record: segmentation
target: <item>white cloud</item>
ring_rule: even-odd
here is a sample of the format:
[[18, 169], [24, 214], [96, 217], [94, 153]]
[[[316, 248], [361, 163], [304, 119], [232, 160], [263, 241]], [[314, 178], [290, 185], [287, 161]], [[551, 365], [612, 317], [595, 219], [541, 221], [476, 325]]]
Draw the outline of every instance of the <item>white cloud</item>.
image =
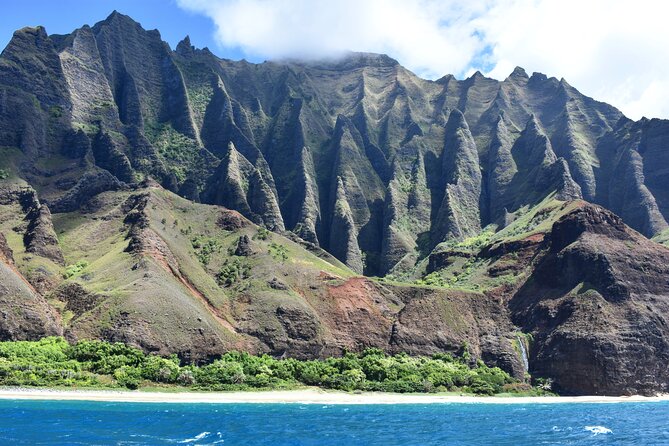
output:
[[538, 71], [550, 76], [563, 77], [584, 93], [617, 106], [630, 117], [637, 119], [642, 116], [669, 118], [669, 26], [665, 23], [669, 13], [669, 2], [662, 0], [450, 0], [177, 0], [181, 7], [207, 15], [216, 23], [218, 40], [222, 46], [239, 48], [250, 57], [276, 59], [291, 57], [313, 58], [335, 56], [348, 50], [387, 53], [421, 76], [436, 78], [448, 73], [459, 75], [478, 69], [495, 78], [504, 79], [518, 64], [529, 72]]
[[485, 41], [493, 45], [491, 60], [494, 66], [490, 73], [493, 77], [503, 78], [513, 66], [520, 65], [527, 69], [565, 78], [574, 86], [590, 96], [617, 106], [630, 117], [637, 119], [643, 116], [669, 118], [669, 28], [666, 23], [669, 11], [669, 3], [662, 0], [640, 0], [634, 1], [612, 0], [507, 0], [499, 3], [477, 20], [476, 27], [485, 33]]
[[248, 56], [274, 59], [290, 57], [320, 58], [340, 54], [346, 51], [358, 51], [386, 53], [421, 75], [432, 78], [455, 72], [460, 73], [468, 67], [472, 59], [482, 48], [480, 38], [474, 36], [472, 18], [486, 9], [484, 0], [444, 2], [429, 0], [178, 0], [179, 6], [211, 16], [217, 27], [217, 40], [225, 47], [240, 47]]

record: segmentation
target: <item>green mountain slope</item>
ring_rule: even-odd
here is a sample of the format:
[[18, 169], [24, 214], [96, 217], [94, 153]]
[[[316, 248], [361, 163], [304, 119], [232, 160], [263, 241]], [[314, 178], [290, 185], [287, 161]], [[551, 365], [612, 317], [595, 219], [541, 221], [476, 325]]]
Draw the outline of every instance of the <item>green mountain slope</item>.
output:
[[[206, 49], [195, 49], [187, 37], [173, 50], [152, 31], [116, 11], [105, 20], [64, 35], [48, 35], [44, 27], [19, 29], [0, 56], [0, 222], [2, 326], [2, 338], [21, 339], [63, 333], [70, 339], [97, 338], [123, 341], [160, 354], [177, 353], [185, 361], [205, 361], [233, 348], [309, 359], [370, 347], [421, 354], [465, 351], [522, 379], [526, 373], [519, 342], [530, 349], [530, 372], [553, 379], [563, 392], [652, 392], [667, 388], [666, 373], [656, 371], [665, 354], [667, 334], [663, 324], [667, 273], [661, 266], [667, 250], [644, 237], [666, 243], [669, 213], [668, 122], [661, 119], [630, 121], [615, 108], [582, 95], [567, 82], [517, 68], [502, 82], [476, 74], [462, 81], [449, 75], [435, 81], [421, 79], [385, 55], [352, 53], [338, 60], [252, 63], [219, 59]], [[643, 379], [621, 356], [633, 353], [630, 338], [649, 353], [640, 371], [656, 374], [656, 380]], [[607, 310], [614, 328], [597, 325], [587, 343], [580, 336], [586, 320]], [[585, 228], [568, 245], [555, 244], [566, 222]], [[586, 372], [614, 362], [622, 367], [614, 375]], [[595, 307], [580, 306], [583, 296], [606, 301]], [[558, 362], [583, 369], [577, 381]], [[550, 281], [551, 274], [574, 286], [566, 290]], [[582, 278], [583, 258], [598, 266]], [[630, 256], [629, 268], [616, 251]], [[638, 304], [647, 301], [653, 318]], [[651, 284], [645, 289], [634, 274]]]

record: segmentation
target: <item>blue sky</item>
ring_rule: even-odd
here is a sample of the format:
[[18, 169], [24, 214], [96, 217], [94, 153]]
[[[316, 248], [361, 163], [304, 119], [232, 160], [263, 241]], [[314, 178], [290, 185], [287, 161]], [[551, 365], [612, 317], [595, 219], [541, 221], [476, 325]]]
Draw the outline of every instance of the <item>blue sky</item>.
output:
[[421, 77], [435, 79], [449, 73], [463, 79], [479, 69], [484, 75], [502, 80], [512, 72], [515, 66], [565, 79], [584, 94], [616, 106], [631, 118], [652, 117], [669, 118], [669, 27], [665, 24], [669, 13], [669, 1], [663, 0], [195, 0], [4, 0], [0, 19], [0, 47], [4, 48], [15, 30], [25, 26], [44, 25], [49, 34], [68, 33], [84, 24], [94, 25], [115, 10], [133, 17], [147, 29], [158, 29], [163, 37], [173, 48], [186, 35], [190, 35], [192, 44], [199, 48], [207, 47], [218, 56], [235, 60], [243, 58], [253, 62], [286, 58], [313, 58], [334, 57], [347, 51], [362, 51], [388, 54]]
[[215, 40], [215, 26], [213, 21], [207, 16], [180, 8], [175, 1], [169, 0], [37, 0], [23, 1], [13, 0], [10, 7], [8, 3], [3, 4], [3, 12], [0, 16], [0, 48], [5, 48], [14, 31], [25, 26], [43, 25], [49, 34], [62, 34], [69, 33], [85, 24], [92, 25], [104, 19], [114, 10], [130, 16], [141, 24], [146, 29], [157, 29], [161, 32], [162, 38], [173, 47], [186, 35], [190, 35], [192, 44], [199, 48], [208, 47], [218, 56], [233, 59], [239, 59], [245, 56], [238, 48], [232, 47], [223, 48]]

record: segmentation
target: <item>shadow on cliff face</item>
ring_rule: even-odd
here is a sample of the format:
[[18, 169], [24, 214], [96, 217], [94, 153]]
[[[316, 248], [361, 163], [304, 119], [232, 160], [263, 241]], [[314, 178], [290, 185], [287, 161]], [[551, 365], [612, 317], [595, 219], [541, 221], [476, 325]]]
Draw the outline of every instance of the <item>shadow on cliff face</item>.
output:
[[584, 203], [555, 223], [546, 242], [546, 252], [527, 281], [509, 302], [513, 321], [535, 337], [530, 356], [530, 371], [534, 376], [552, 378], [557, 391], [567, 394], [648, 394], [667, 391], [669, 387], [669, 329], [667, 318], [669, 310], [669, 250], [648, 240], [624, 225], [619, 217], [600, 207]]

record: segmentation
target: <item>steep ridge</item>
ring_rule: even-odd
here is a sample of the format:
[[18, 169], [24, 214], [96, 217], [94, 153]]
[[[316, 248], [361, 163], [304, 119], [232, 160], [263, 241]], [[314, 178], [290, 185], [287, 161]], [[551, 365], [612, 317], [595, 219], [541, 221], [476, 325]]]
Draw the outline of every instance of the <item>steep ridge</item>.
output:
[[556, 390], [574, 394], [646, 394], [665, 391], [669, 386], [666, 364], [669, 359], [669, 332], [666, 319], [669, 312], [669, 250], [646, 239], [641, 235], [625, 226], [620, 218], [602, 208], [583, 203], [557, 221], [550, 232], [548, 252], [538, 263], [531, 275], [509, 303], [515, 322], [534, 335], [530, 361], [532, 373], [554, 378]]
[[[204, 361], [232, 348], [283, 356], [318, 357], [371, 346], [413, 353], [464, 352], [523, 377], [520, 342], [528, 348], [530, 373], [553, 380], [560, 392], [602, 394], [667, 391], [667, 376], [657, 367], [666, 360], [664, 248], [646, 238], [669, 241], [669, 120], [628, 120], [615, 108], [582, 95], [565, 81], [517, 68], [501, 83], [477, 73], [462, 81], [448, 75], [436, 81], [422, 80], [388, 56], [355, 52], [337, 60], [251, 63], [225, 60], [192, 46], [187, 36], [173, 52], [155, 29], [151, 31], [116, 11], [103, 21], [65, 35], [48, 35], [43, 27], [19, 29], [0, 56], [0, 184], [5, 197], [0, 204], [1, 249], [6, 308], [34, 308], [34, 313], [14, 312], [2, 336], [19, 339], [63, 332], [72, 339], [91, 337], [125, 341], [159, 353], [177, 353], [185, 360]], [[386, 277], [373, 281], [355, 274]], [[619, 217], [580, 199], [604, 206]], [[643, 356], [639, 365], [628, 358]]]
[[[432, 243], [472, 232], [527, 204], [535, 204], [558, 189], [564, 198], [582, 197], [610, 208], [636, 229], [650, 237], [665, 230], [669, 203], [663, 147], [667, 126], [663, 120], [633, 123], [612, 107], [583, 96], [565, 81], [517, 69], [501, 83], [477, 73], [462, 82], [449, 75], [435, 82], [420, 79], [387, 56], [359, 53], [335, 61], [250, 64], [218, 59], [211, 52], [194, 48], [186, 37], [173, 52], [155, 31], [146, 31], [129, 17], [114, 11], [106, 20], [63, 36], [48, 36], [43, 28], [18, 30], [1, 57], [0, 127], [4, 150], [16, 148], [21, 161], [16, 173], [36, 188], [44, 199], [59, 200], [84, 175], [99, 166], [127, 184], [150, 175], [167, 188], [189, 198], [232, 207], [275, 230], [289, 230], [329, 250], [339, 177], [343, 179], [366, 274], [384, 274], [430, 247], [417, 235], [429, 231]], [[431, 212], [419, 211], [414, 235], [388, 227], [407, 207], [398, 208], [390, 194], [392, 179], [411, 178], [417, 157], [423, 157], [425, 183], [412, 188], [414, 198]], [[256, 185], [244, 200], [221, 198], [221, 176], [238, 166], [228, 154], [229, 143], [254, 168], [251, 183]], [[460, 124], [470, 133], [464, 146], [446, 126], [453, 109], [461, 112]], [[463, 222], [457, 216], [461, 189], [468, 188], [468, 208], [479, 202]], [[68, 158], [47, 166], [35, 164], [37, 152]], [[464, 170], [456, 152], [466, 146], [468, 168]], [[268, 201], [267, 210], [247, 201]]]
[[[63, 333], [60, 316], [46, 301], [38, 290], [44, 289], [45, 276], [38, 270], [31, 273], [29, 281], [20, 269], [21, 264], [17, 265], [14, 255], [23, 257], [29, 252], [36, 257], [45, 259], [48, 264], [55, 253], [56, 260], [62, 263], [62, 255], [53, 242], [50, 214], [45, 206], [40, 207], [31, 188], [3, 187], [0, 191], [0, 207], [3, 218], [0, 227], [0, 340], [19, 340], [34, 339], [46, 336], [59, 335]], [[18, 242], [22, 249], [13, 250], [8, 238]], [[19, 234], [22, 230], [26, 231], [23, 236]]]
[[[131, 190], [100, 193], [85, 203], [79, 211], [55, 214], [52, 222], [68, 267], [63, 267], [47, 258], [26, 258], [24, 239], [14, 234], [10, 244], [1, 239], [3, 285], [14, 301], [3, 301], [3, 311], [11, 311], [19, 303], [32, 309], [24, 322], [7, 321], [2, 336], [13, 339], [34, 338], [63, 332], [70, 339], [97, 338], [128, 343], [161, 354], [177, 353], [184, 361], [205, 361], [232, 349], [303, 358], [324, 357], [371, 347], [422, 354], [449, 352], [461, 355], [466, 344], [473, 361], [483, 358], [523, 379], [523, 370], [513, 345], [514, 327], [500, 302], [489, 302], [483, 295], [378, 282], [356, 276], [339, 261], [313, 245], [305, 246], [254, 224], [236, 212], [217, 206], [192, 203], [150, 182]], [[0, 233], [13, 233], [15, 209], [32, 191], [19, 188], [0, 208]], [[21, 274], [32, 272], [38, 264], [52, 274], [50, 282], [28, 275], [31, 281], [41, 285], [40, 295]], [[24, 259], [16, 268], [11, 261], [12, 247]], [[48, 323], [27, 325], [39, 317], [53, 317]], [[15, 290], [22, 284], [25, 296]]]
[[667, 260], [669, 249], [649, 240], [623, 223], [621, 218], [601, 207], [580, 200], [565, 202], [550, 199], [525, 212], [496, 234], [484, 234], [460, 243], [441, 244], [429, 257], [420, 283], [448, 288], [481, 291], [491, 300], [500, 299], [506, 303], [510, 318], [519, 328], [517, 334], [529, 353], [529, 371], [533, 377], [550, 379], [555, 390], [565, 394], [652, 394], [664, 391], [669, 385], [665, 364], [669, 353], [669, 333], [666, 320], [669, 304]]

